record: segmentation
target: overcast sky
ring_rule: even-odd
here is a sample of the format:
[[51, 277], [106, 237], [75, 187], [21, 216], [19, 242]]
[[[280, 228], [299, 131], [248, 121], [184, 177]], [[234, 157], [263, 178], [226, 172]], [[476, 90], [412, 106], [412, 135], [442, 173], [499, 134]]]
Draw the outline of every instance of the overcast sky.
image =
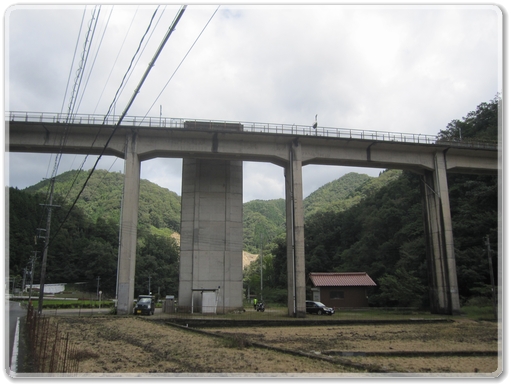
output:
[[[343, 5], [273, 6], [189, 5], [144, 84], [128, 115], [163, 117], [311, 125], [317, 113], [319, 126], [388, 131], [435, 135], [454, 119], [461, 119], [481, 103], [491, 101], [502, 89], [502, 13], [496, 6], [347, 6]], [[76, 98], [76, 113], [105, 115], [157, 5], [47, 6], [17, 5], [5, 10], [5, 111], [15, 111], [67, 113], [86, 34], [95, 8], [99, 14], [83, 81]], [[177, 5], [162, 5], [158, 9], [151, 28], [129, 78], [115, 106], [115, 114], [121, 113], [179, 9]], [[54, 158], [49, 155], [6, 153], [5, 185], [24, 188], [52, 175]], [[281, 168], [271, 164], [244, 162], [244, 200], [284, 198], [284, 176]], [[142, 177], [181, 195], [181, 159], [157, 159], [142, 163]], [[377, 176], [380, 170], [342, 167], [306, 166], [304, 170], [304, 196], [348, 172], [355, 171]], [[64, 156], [58, 173], [81, 167], [83, 156]], [[123, 172], [123, 161], [104, 156], [98, 168]], [[90, 169], [97, 158], [90, 156], [83, 168]], [[189, 53], [185, 56], [212, 16], [210, 22]]]

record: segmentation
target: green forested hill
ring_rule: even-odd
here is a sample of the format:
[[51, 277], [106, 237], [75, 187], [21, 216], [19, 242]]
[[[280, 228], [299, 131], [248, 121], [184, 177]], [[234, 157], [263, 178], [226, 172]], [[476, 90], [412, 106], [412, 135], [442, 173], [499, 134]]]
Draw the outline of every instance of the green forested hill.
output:
[[327, 211], [338, 212], [344, 211], [357, 204], [368, 195], [389, 183], [391, 181], [399, 177], [402, 171], [396, 170], [388, 170], [381, 174], [376, 178], [367, 175], [352, 172], [324, 185], [312, 193], [304, 199], [304, 210], [306, 219], [317, 212], [323, 212]]
[[352, 172], [344, 175], [340, 178], [330, 182], [324, 185], [312, 193], [304, 199], [304, 212], [306, 217], [318, 211], [331, 210], [342, 211], [360, 201], [361, 195], [353, 194], [365, 183], [372, 178], [367, 175]]
[[[342, 212], [357, 204], [366, 197], [399, 177], [402, 172], [397, 170], [389, 170], [382, 173], [377, 177], [371, 177], [365, 174], [353, 173], [348, 173], [341, 177], [322, 186], [304, 199], [304, 212], [306, 220], [316, 214], [326, 212]], [[243, 207], [244, 213], [244, 240], [245, 250], [258, 254], [261, 246], [261, 237], [263, 237], [263, 243], [267, 244], [275, 238], [285, 232], [286, 214], [284, 198], [274, 200], [255, 200], [245, 203]]]
[[[76, 204], [91, 221], [95, 222], [98, 218], [109, 219], [119, 222], [124, 174], [97, 169], [92, 175]], [[147, 180], [141, 180], [140, 187], [139, 228], [146, 229], [164, 229], [179, 232], [180, 224], [180, 197], [175, 193], [159, 186]], [[60, 196], [66, 202], [70, 204], [74, 201], [82, 187], [89, 173], [85, 171], [79, 172], [74, 170], [63, 173], [56, 177], [54, 191], [56, 196]], [[25, 192], [47, 194], [50, 181], [46, 180], [26, 189]]]
[[[326, 184], [304, 199], [304, 208], [306, 217], [318, 212], [329, 211], [339, 212], [347, 209], [356, 204], [369, 193], [380, 188], [399, 175], [401, 171], [387, 171], [376, 178], [363, 174], [349, 173], [336, 180]], [[181, 203], [178, 195], [147, 180], [141, 180], [139, 208], [139, 230], [155, 234], [168, 234], [179, 232]], [[122, 173], [95, 170], [75, 205], [94, 223], [100, 218], [106, 221], [119, 222], [124, 177]], [[244, 238], [244, 248], [249, 252], [258, 253], [261, 245], [261, 237], [266, 244], [285, 231], [286, 211], [284, 198], [272, 200], [254, 200], [243, 204]], [[79, 171], [72, 170], [57, 176], [54, 189], [55, 195], [68, 204], [72, 204], [88, 175], [88, 171]], [[46, 180], [23, 190], [28, 193], [47, 194], [50, 181]]]
[[285, 199], [275, 199], [273, 200], [255, 200], [248, 202], [243, 205], [243, 216], [244, 248], [247, 252], [254, 253], [259, 253], [261, 242], [267, 243], [283, 232], [285, 231], [286, 214]]
[[[409, 172], [386, 171], [379, 178], [368, 180], [351, 194], [360, 194], [361, 201], [343, 211], [331, 210], [316, 211], [307, 217], [305, 223], [305, 252], [306, 274], [313, 272], [341, 272], [360, 271], [367, 272], [378, 285], [368, 292], [370, 304], [378, 307], [395, 306], [429, 306], [428, 273], [421, 192], [422, 176]], [[493, 273], [498, 285], [502, 285], [497, 250], [499, 243], [499, 176], [448, 174], [448, 182], [454, 241], [458, 287], [461, 304], [489, 304], [493, 290], [491, 286], [488, 258], [492, 261]], [[458, 139], [460, 132], [464, 132], [464, 140], [475, 141], [497, 141], [498, 125], [498, 106], [501, 99], [497, 97], [488, 103], [483, 103], [465, 117], [449, 123], [439, 136], [446, 139]], [[267, 254], [272, 257], [265, 267], [270, 290], [264, 298], [279, 293], [275, 288], [286, 289], [286, 275], [279, 274], [285, 269], [287, 261], [285, 239], [280, 238], [272, 251]], [[485, 244], [488, 238], [490, 247]]]

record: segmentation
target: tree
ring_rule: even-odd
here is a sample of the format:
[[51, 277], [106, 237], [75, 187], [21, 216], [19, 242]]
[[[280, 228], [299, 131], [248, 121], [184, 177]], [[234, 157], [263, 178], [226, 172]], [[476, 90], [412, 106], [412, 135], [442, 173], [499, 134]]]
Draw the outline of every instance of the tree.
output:
[[149, 287], [149, 278], [150, 276], [151, 292], [155, 294], [158, 293], [162, 296], [171, 295], [177, 296], [179, 287], [179, 247], [175, 239], [167, 236], [151, 235], [147, 235], [144, 240], [140, 240], [137, 256], [135, 280], [135, 294], [147, 294]]
[[450, 122], [445, 129], [440, 131], [439, 136], [441, 139], [458, 141], [475, 140], [496, 142], [498, 139], [498, 124], [499, 110], [501, 102], [501, 98], [498, 94], [492, 101], [482, 103], [478, 105], [476, 111], [469, 112], [466, 117], [460, 120], [457, 119]]
[[379, 288], [380, 290], [378, 294], [371, 297], [370, 302], [378, 305], [385, 304], [386, 306], [407, 307], [419, 306], [421, 305], [424, 292], [426, 292], [426, 288], [421, 284], [420, 279], [416, 277], [413, 273], [404, 269], [398, 268], [394, 274], [385, 273], [378, 281]]

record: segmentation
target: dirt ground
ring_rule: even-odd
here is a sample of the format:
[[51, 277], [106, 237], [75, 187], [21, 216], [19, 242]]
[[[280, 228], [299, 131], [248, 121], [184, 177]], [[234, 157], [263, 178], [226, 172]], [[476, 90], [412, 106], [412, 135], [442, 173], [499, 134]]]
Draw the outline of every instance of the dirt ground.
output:
[[[206, 329], [207, 335], [193, 330], [155, 322], [153, 317], [61, 317], [55, 317], [58, 322], [60, 331], [69, 335], [80, 357], [79, 372], [84, 373], [153, 375], [192, 374], [301, 374], [305, 376], [320, 373], [326, 376], [339, 376], [362, 373], [420, 373], [432, 375], [452, 373], [483, 376], [498, 376], [502, 370], [500, 356], [495, 355], [498, 349], [498, 332], [497, 323], [465, 320], [439, 323], [338, 325], [298, 327], [247, 327]], [[254, 341], [265, 346], [253, 345]]]

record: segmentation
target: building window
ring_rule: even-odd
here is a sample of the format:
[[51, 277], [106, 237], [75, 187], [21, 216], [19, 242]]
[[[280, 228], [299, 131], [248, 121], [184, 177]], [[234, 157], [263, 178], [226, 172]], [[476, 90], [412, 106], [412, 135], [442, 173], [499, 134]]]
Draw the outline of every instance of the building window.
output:
[[330, 291], [330, 299], [343, 299], [344, 297], [344, 292], [342, 291]]

